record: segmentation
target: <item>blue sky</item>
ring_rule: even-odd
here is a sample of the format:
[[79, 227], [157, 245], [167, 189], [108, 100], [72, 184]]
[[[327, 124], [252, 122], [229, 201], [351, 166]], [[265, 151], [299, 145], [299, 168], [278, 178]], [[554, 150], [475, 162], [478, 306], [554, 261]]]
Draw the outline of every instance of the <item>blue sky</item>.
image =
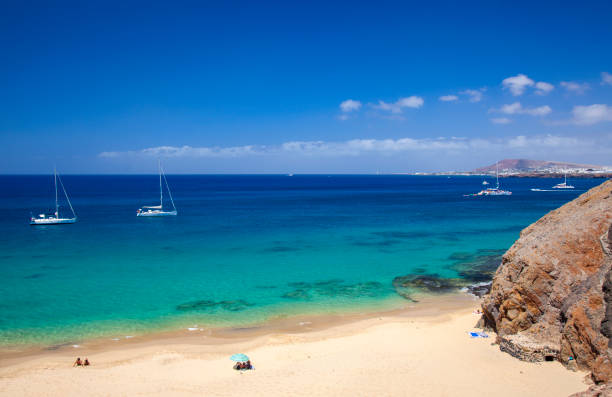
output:
[[158, 156], [169, 173], [390, 172], [469, 169], [502, 159], [516, 157], [612, 165], [612, 2], [442, 2], [301, 2], [183, 2], [171, 3], [103, 2], [6, 2], [0, 15], [0, 44], [3, 56], [0, 65], [0, 173], [47, 173], [55, 164], [65, 173], [154, 173]]

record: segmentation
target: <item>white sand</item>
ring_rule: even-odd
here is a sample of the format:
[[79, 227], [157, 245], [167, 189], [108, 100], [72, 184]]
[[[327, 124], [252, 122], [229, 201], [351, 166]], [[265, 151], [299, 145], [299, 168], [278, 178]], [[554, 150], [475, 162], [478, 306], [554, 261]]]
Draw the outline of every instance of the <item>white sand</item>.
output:
[[[91, 353], [84, 348], [59, 354], [42, 354], [0, 366], [0, 396], [138, 396], [166, 395], [177, 396], [260, 396], [280, 395], [371, 396], [565, 396], [588, 388], [583, 381], [586, 374], [568, 371], [556, 362], [534, 364], [522, 362], [502, 352], [492, 344], [495, 335], [487, 339], [471, 339], [467, 334], [478, 319], [469, 308], [452, 314], [418, 318], [391, 316], [372, 318], [317, 331], [294, 334], [270, 334], [239, 342], [211, 343], [203, 335], [201, 344], [190, 338], [188, 343], [151, 343]], [[232, 370], [229, 355], [240, 352], [247, 353], [252, 359], [257, 370], [242, 373]], [[77, 354], [83, 357], [87, 355], [94, 365], [88, 368], [71, 368]]]

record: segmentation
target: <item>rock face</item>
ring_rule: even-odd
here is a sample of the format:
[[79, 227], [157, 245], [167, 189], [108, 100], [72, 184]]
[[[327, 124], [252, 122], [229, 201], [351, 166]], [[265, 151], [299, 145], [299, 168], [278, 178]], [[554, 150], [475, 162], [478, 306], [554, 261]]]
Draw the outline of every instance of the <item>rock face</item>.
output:
[[569, 397], [607, 397], [612, 396], [612, 384], [606, 383], [607, 384], [594, 385], [588, 388], [586, 391], [573, 394]]
[[522, 231], [520, 237], [504, 255], [500, 266], [495, 274], [490, 293], [484, 297], [482, 306], [484, 323], [496, 331], [501, 349], [521, 359], [531, 361], [558, 360], [568, 367], [591, 370], [594, 382], [612, 381], [612, 248], [612, 181], [608, 181], [590, 190], [571, 202], [551, 212]]

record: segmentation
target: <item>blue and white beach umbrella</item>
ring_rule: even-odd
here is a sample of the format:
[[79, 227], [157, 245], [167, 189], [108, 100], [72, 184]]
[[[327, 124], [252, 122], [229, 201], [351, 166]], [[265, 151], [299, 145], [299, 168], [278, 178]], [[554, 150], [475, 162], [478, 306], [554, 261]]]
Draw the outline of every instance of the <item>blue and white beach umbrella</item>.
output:
[[244, 362], [249, 361], [249, 357], [246, 355], [241, 353], [239, 354], [235, 354], [230, 357], [230, 360], [237, 362]]

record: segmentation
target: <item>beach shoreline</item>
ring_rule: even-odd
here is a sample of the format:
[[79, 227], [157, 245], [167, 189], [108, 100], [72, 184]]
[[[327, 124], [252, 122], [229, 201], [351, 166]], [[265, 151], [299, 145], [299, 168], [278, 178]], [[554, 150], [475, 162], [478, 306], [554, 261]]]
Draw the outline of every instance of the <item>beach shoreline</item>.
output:
[[473, 305], [479, 299], [468, 293], [458, 291], [453, 293], [435, 294], [422, 293], [414, 296], [419, 302], [406, 301], [401, 307], [378, 308], [374, 309], [369, 306], [360, 306], [330, 313], [315, 313], [277, 314], [262, 322], [244, 324], [243, 326], [221, 326], [200, 323], [182, 327], [174, 327], [168, 330], [154, 330], [144, 333], [86, 338], [57, 344], [36, 344], [20, 346], [8, 346], [0, 347], [0, 368], [32, 358], [70, 354], [81, 354], [126, 349], [151, 345], [193, 343], [207, 345], [225, 344], [253, 339], [271, 334], [284, 333], [288, 334], [303, 333], [311, 333], [368, 319], [381, 317], [394, 317], [435, 318]]
[[[307, 395], [372, 395], [381, 390], [387, 395], [471, 395], [482, 393], [501, 395], [567, 395], [585, 389], [584, 374], [568, 371], [558, 363], [528, 363], [517, 360], [499, 350], [492, 335], [487, 339], [472, 339], [468, 335], [480, 317], [473, 312], [479, 305], [479, 300], [467, 294], [460, 293], [442, 296], [404, 309], [386, 312], [303, 318], [291, 317], [254, 328], [217, 330], [214, 334], [204, 335], [195, 331], [184, 331], [144, 338], [135, 338], [116, 344], [94, 344], [89, 342], [78, 348], [67, 348], [0, 359], [0, 395], [73, 395], [87, 390], [88, 395], [254, 395], [286, 394]], [[247, 353], [251, 358], [256, 369], [242, 374], [232, 370], [229, 356], [234, 353]], [[92, 364], [90, 368], [71, 368], [76, 356], [88, 357]]]

